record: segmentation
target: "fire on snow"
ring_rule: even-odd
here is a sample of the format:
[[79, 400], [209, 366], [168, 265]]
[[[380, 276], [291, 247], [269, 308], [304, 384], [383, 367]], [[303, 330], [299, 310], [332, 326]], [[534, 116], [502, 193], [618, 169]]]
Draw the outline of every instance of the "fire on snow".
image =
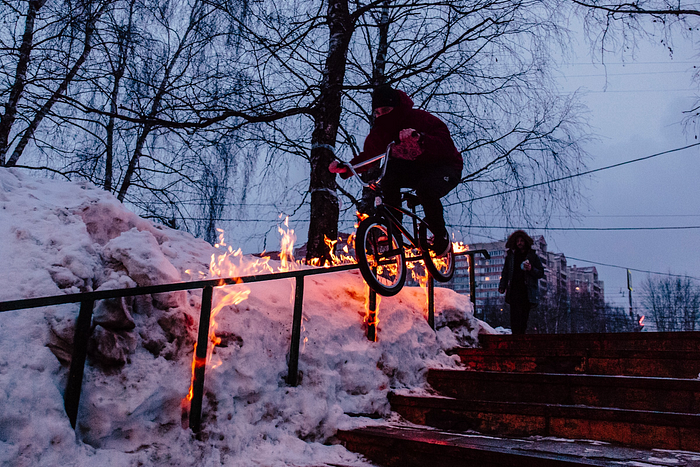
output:
[[[281, 236], [279, 262], [279, 267], [273, 267], [270, 263], [271, 257], [263, 254], [259, 257], [243, 255], [240, 248], [236, 249], [225, 243], [223, 230], [218, 228], [219, 238], [214, 247], [221, 252], [212, 254], [208, 273], [200, 272], [194, 273], [189, 270], [185, 272], [191, 275], [199, 275], [198, 279], [226, 278], [233, 279], [236, 285], [217, 286], [217, 290], [226, 292], [216, 296], [212, 306], [209, 331], [209, 343], [205, 359], [201, 361], [196, 356], [196, 343], [192, 364], [192, 376], [189, 391], [182, 403], [188, 404], [192, 399], [195, 368], [206, 365], [212, 370], [222, 364], [220, 359], [214, 360], [214, 348], [222, 341], [216, 334], [218, 326], [216, 318], [219, 312], [227, 306], [239, 304], [248, 298], [251, 290], [238, 278], [254, 275], [289, 271], [311, 266], [321, 267], [320, 262], [314, 261], [308, 264], [304, 260], [294, 260], [294, 244], [296, 237], [293, 229], [289, 228], [288, 217], [278, 229]], [[354, 249], [354, 235], [350, 235], [341, 251], [336, 251], [337, 240], [324, 239], [331, 253], [332, 264], [324, 267], [345, 264], [356, 263], [355, 257], [350, 253], [350, 249]], [[427, 272], [425, 267], [415, 267], [423, 261], [407, 264], [414, 279], [421, 287], [425, 287], [427, 282]], [[378, 316], [379, 297], [377, 297], [375, 310], [371, 314], [369, 308], [369, 299], [365, 301], [366, 312], [365, 323], [376, 325], [379, 321]], [[455, 253], [467, 250], [466, 246], [461, 243], [453, 242]], [[289, 301], [293, 303], [293, 292]]]

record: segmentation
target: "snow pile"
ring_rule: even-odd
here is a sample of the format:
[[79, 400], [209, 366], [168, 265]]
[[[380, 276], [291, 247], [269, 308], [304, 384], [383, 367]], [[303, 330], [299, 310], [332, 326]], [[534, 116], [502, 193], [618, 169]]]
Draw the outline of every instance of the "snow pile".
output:
[[[436, 287], [436, 334], [425, 320], [425, 291], [408, 287], [395, 297], [381, 299], [379, 307], [378, 343], [367, 341], [364, 328], [366, 287], [357, 271], [309, 276], [305, 281], [299, 387], [285, 385], [293, 310], [294, 282], [289, 279], [214, 289], [214, 306], [232, 292], [250, 292], [242, 302], [223, 307], [216, 317], [220, 341], [206, 373], [201, 437], [197, 439], [188, 428], [182, 401], [188, 392], [202, 290], [103, 301], [96, 304], [76, 433], [71, 427], [62, 404], [79, 304], [65, 305], [0, 313], [0, 464], [16, 466], [90, 465], [113, 466], [148, 465], [267, 466], [339, 464], [369, 465], [333, 441], [336, 429], [378, 423], [391, 414], [386, 395], [392, 390], [423, 391], [427, 367], [458, 367], [457, 357], [447, 355], [444, 350], [475, 343], [478, 333], [494, 331], [473, 317], [467, 297]], [[183, 232], [155, 225], [127, 211], [115, 198], [91, 185], [33, 179], [14, 169], [0, 169], [0, 283], [0, 301], [94, 290], [104, 290], [199, 279], [209, 271], [210, 258], [222, 251]], [[267, 267], [279, 268], [280, 262], [270, 261]]]

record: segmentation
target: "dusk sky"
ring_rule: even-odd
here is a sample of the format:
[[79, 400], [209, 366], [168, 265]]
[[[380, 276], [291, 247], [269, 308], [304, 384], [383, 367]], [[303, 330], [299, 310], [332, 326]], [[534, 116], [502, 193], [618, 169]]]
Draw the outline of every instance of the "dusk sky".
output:
[[[626, 268], [632, 269], [634, 305], [640, 305], [640, 285], [647, 275], [646, 271], [689, 275], [700, 280], [700, 229], [666, 230], [583, 230], [579, 229], [646, 228], [700, 226], [700, 167], [700, 146], [605, 170], [582, 177], [583, 195], [576, 218], [555, 217], [548, 227], [579, 230], [527, 230], [534, 235], [544, 234], [550, 251], [565, 253], [569, 265], [595, 266], [605, 284], [606, 301], [627, 308]], [[692, 82], [698, 57], [690, 39], [676, 38], [672, 57], [666, 48], [641, 42], [634, 56], [627, 54], [623, 60], [618, 53], [605, 55], [605, 66], [592, 57], [589, 44], [581, 35], [573, 46], [579, 51], [559, 68], [561, 92], [568, 94], [578, 90], [589, 110], [591, 129], [598, 139], [584, 147], [590, 155], [587, 164], [589, 170], [608, 166], [695, 144], [697, 128], [683, 127], [684, 111], [690, 109], [699, 93], [700, 85]], [[227, 235], [247, 253], [262, 250], [260, 237], [246, 232], [254, 231], [268, 237], [267, 250], [277, 250], [276, 229], [265, 223], [224, 223]], [[485, 229], [473, 227], [456, 233], [457, 238], [470, 242], [486, 242], [505, 238], [513, 229]], [[297, 233], [297, 246], [305, 243], [308, 212], [300, 209], [289, 221]], [[276, 206], [257, 218], [274, 219], [279, 213], [295, 211]], [[501, 216], [496, 213], [493, 219], [480, 219], [487, 225], [506, 225]], [[342, 231], [353, 228], [341, 224]], [[365, 135], [357, 134], [359, 142]]]
[[[593, 169], [647, 156], [697, 143], [697, 128], [683, 127], [683, 111], [691, 108], [698, 94], [698, 85], [692, 82], [698, 58], [690, 40], [676, 39], [673, 57], [666, 49], [643, 44], [634, 58], [629, 57], [623, 62], [618, 55], [607, 55], [606, 66], [594, 62], [583, 46], [582, 53], [561, 69], [562, 87], [565, 92], [579, 90], [584, 93], [584, 101], [590, 110], [591, 123], [600, 140], [586, 147], [592, 158], [587, 166]], [[587, 202], [580, 211], [581, 217], [576, 223], [563, 219], [559, 227], [578, 228], [634, 228], [700, 226], [700, 166], [700, 146], [588, 175], [585, 182]], [[595, 265], [605, 285], [606, 300], [620, 306], [627, 307], [626, 268], [665, 273], [686, 274], [700, 280], [700, 229], [681, 230], [567, 231], [549, 231], [544, 234], [550, 250], [562, 252], [567, 256], [569, 265], [586, 266]], [[633, 301], [639, 306], [639, 285], [648, 274], [633, 270]], [[611, 267], [587, 262], [582, 260], [619, 266]]]

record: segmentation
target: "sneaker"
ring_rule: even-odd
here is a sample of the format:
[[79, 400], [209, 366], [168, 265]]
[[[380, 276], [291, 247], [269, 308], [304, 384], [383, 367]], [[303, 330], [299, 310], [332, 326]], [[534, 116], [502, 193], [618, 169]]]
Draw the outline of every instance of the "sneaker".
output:
[[444, 256], [449, 252], [451, 244], [448, 233], [444, 235], [446, 236], [442, 237], [434, 238], [430, 246], [430, 250], [436, 253], [436, 256]]

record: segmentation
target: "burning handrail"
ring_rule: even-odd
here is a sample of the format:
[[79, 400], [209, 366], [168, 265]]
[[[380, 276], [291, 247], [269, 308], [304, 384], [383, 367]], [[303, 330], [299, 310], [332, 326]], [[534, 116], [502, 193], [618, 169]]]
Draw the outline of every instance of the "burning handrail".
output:
[[[359, 267], [357, 263], [302, 269], [272, 273], [184, 282], [120, 289], [115, 289], [5, 301], [0, 302], [0, 313], [10, 311], [73, 303], [81, 303], [74, 333], [74, 343], [67, 385], [64, 397], [64, 407], [73, 428], [76, 426], [79, 403], [94, 305], [97, 300], [198, 289], [203, 289], [197, 344], [195, 349], [195, 366], [192, 385], [192, 396], [189, 419], [189, 427], [197, 434], [200, 430], [205, 366], [196, 363], [205, 360], [209, 341], [208, 334], [212, 301], [212, 292], [214, 287], [292, 278], [296, 279], [294, 309], [288, 367], [287, 384], [295, 387], [298, 383], [298, 371], [299, 343], [301, 331], [304, 277], [314, 275], [353, 270]], [[455, 256], [469, 255], [470, 269], [471, 300], [474, 301], [474, 255], [480, 253], [487, 259], [491, 258], [486, 250], [469, 250], [455, 253]], [[428, 285], [428, 323], [434, 330], [434, 286], [429, 276]], [[376, 322], [372, 320], [368, 323], [367, 338], [376, 342]], [[376, 312], [376, 293], [370, 289], [369, 306], [371, 315]], [[406, 261], [420, 261], [421, 257], [410, 257]]]
[[282, 272], [236, 277], [222, 278], [185, 282], [121, 289], [116, 289], [41, 297], [0, 302], [0, 312], [54, 305], [83, 302], [90, 300], [94, 301], [106, 299], [178, 291], [197, 289], [202, 289], [209, 286], [214, 287], [266, 281], [350, 270], [358, 268], [357, 264], [342, 265]]

